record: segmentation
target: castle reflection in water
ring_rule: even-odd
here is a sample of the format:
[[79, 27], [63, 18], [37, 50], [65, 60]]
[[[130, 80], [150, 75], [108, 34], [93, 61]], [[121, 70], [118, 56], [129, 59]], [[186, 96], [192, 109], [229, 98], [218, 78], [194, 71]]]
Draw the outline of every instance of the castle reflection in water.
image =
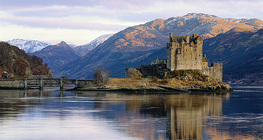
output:
[[[203, 118], [208, 115], [221, 116], [222, 114], [222, 103], [223, 97], [227, 97], [229, 94], [221, 95], [212, 94], [208, 95], [194, 95], [186, 94], [188, 95], [179, 94], [177, 95], [155, 96], [151, 96], [151, 100], [148, 102], [136, 103], [132, 102], [130, 104], [127, 100], [127, 107], [133, 110], [137, 106], [140, 111], [144, 108], [148, 108], [145, 106], [152, 107], [156, 107], [156, 110], [152, 110], [147, 112], [156, 116], [164, 116], [167, 118], [166, 127], [166, 138], [173, 140], [182, 139], [197, 139], [202, 140], [202, 127], [207, 121]], [[141, 133], [136, 135], [142, 135]], [[158, 136], [159, 139], [162, 136]], [[147, 127], [150, 128], [155, 128], [153, 127]], [[135, 127], [130, 127], [132, 129]], [[135, 131], [139, 129], [134, 129]], [[130, 130], [128, 131], [133, 132], [131, 130]], [[139, 133], [141, 132], [136, 131]], [[148, 133], [143, 133], [146, 134]]]
[[[223, 99], [227, 99], [230, 95], [229, 93], [221, 94], [187, 94], [165, 95], [130, 95], [127, 99], [127, 95], [113, 94], [106, 94], [106, 98], [118, 98], [120, 99], [126, 96], [125, 105], [126, 105], [125, 109], [128, 113], [115, 116], [122, 123], [126, 124], [125, 131], [130, 134], [136, 137], [139, 137], [143, 139], [162, 139], [165, 137], [172, 140], [183, 139], [202, 139], [202, 128], [206, 123], [205, 117], [209, 115], [218, 116], [216, 121], [221, 121], [220, 119], [222, 115], [222, 105]], [[153, 123], [150, 118], [166, 118], [166, 123], [165, 125], [166, 133], [164, 137], [162, 133], [157, 134], [155, 129], [158, 129], [160, 122], [157, 121]], [[110, 106], [105, 103], [101, 102], [97, 102], [96, 107], [102, 109]], [[140, 120], [148, 121], [150, 123], [138, 123], [139, 119]]]
[[[155, 139], [169, 139], [173, 140], [182, 139], [195, 139], [202, 140], [204, 136], [204, 132], [211, 137], [208, 139], [226, 139], [233, 138], [233, 136], [228, 136], [228, 133], [222, 132], [212, 125], [212, 127], [206, 127], [207, 123], [211, 123], [211, 121], [206, 121], [208, 116], [215, 118], [211, 120], [219, 124], [222, 120], [222, 116], [223, 100], [228, 100], [230, 96], [230, 93], [220, 94], [206, 94], [200, 93], [192, 94], [188, 93], [178, 94], [169, 94], [165, 95], [163, 94], [145, 95], [133, 94], [107, 93], [95, 93], [81, 92], [79, 93], [73, 93], [75, 97], [81, 97], [82, 100], [87, 98], [93, 109], [100, 110], [95, 116], [99, 116], [99, 118], [109, 119], [119, 124], [117, 128], [120, 131], [137, 138], [148, 139], [154, 140]], [[6, 117], [10, 118], [10, 110], [13, 111], [12, 117], [23, 112], [27, 107], [29, 105], [39, 107], [45, 102], [49, 102], [49, 99], [42, 100], [42, 97], [56, 96], [62, 98], [66, 96], [61, 92], [57, 92], [56, 94], [52, 92], [43, 92], [39, 93], [31, 92], [27, 92], [20, 91], [20, 92], [11, 94], [9, 93], [0, 93], [0, 113], [2, 118]], [[35, 102], [31, 100], [12, 100], [12, 98], [23, 98], [25, 97], [40, 97], [41, 102]], [[56, 104], [49, 104], [49, 107], [53, 107], [56, 108]], [[61, 116], [65, 119], [68, 115], [62, 113]], [[238, 138], [241, 134], [237, 132], [234, 137]], [[59, 101], [60, 107], [63, 107], [63, 102]], [[245, 138], [248, 139], [256, 139], [252, 136]], [[83, 107], [85, 109], [91, 109], [89, 106]], [[52, 116], [54, 114], [48, 114], [48, 116]], [[70, 105], [68, 101], [66, 105]], [[79, 105], [74, 102], [74, 105]]]

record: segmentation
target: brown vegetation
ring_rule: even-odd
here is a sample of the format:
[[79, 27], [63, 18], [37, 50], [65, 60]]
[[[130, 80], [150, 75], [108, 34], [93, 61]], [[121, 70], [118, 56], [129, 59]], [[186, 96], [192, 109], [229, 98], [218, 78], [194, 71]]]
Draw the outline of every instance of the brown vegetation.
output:
[[208, 81], [208, 76], [204, 74], [199, 70], [178, 70], [176, 71], [168, 72], [167, 77], [168, 78], [175, 78], [180, 80], [191, 81]]
[[126, 72], [127, 78], [130, 78], [134, 80], [141, 80], [142, 79], [142, 75], [140, 71], [135, 68], [129, 68], [129, 70], [128, 68]]
[[[157, 86], [161, 85], [174, 88], [183, 89], [199, 89], [213, 87], [220, 87], [223, 85], [219, 83], [214, 81], [188, 81], [180, 80], [175, 78], [169, 79], [159, 79], [155, 77], [152, 78], [144, 78], [140, 80], [136, 80], [131, 78], [109, 78], [107, 84], [105, 84], [102, 86], [111, 87], [121, 88], [128, 89], [159, 89], [159, 87]], [[88, 88], [91, 86], [89, 85], [84, 88]]]

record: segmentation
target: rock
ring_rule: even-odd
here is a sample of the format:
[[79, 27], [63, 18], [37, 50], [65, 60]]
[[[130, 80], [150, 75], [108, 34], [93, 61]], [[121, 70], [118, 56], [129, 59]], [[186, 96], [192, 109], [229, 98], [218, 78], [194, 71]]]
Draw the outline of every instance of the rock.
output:
[[230, 85], [229, 84], [226, 84], [222, 85], [222, 90], [231, 91], [232, 91], [232, 89]]

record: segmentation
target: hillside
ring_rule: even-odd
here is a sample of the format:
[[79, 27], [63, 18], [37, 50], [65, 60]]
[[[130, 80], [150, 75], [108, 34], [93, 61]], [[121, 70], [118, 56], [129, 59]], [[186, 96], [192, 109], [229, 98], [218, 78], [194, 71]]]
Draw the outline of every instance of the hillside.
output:
[[[58, 71], [56, 71], [56, 75], [62, 76], [66, 76], [74, 78], [92, 78], [92, 75], [95, 69], [100, 65], [107, 68], [110, 68], [112, 73], [111, 77], [124, 77], [125, 73], [125, 68], [132, 67], [135, 65], [138, 66], [142, 63], [137, 63], [141, 60], [145, 59], [154, 52], [162, 48], [165, 48], [168, 41], [168, 34], [171, 32], [176, 35], [183, 35], [197, 33], [201, 35], [207, 39], [215, 36], [219, 34], [224, 33], [236, 27], [240, 27], [243, 29], [253, 32], [258, 29], [262, 28], [262, 21], [255, 19], [226, 19], [211, 15], [203, 14], [195, 14], [191, 13], [193, 14], [188, 14], [182, 17], [176, 17], [170, 18], [166, 20], [162, 19], [158, 19], [147, 23], [131, 27], [128, 28], [119, 32], [114, 35], [90, 52], [85, 56], [74, 62], [64, 66]], [[133, 65], [128, 64], [133, 62]]]
[[79, 58], [80, 58], [75, 52], [66, 42], [62, 41], [62, 42], [56, 45], [52, 45], [48, 46], [45, 48], [39, 51], [33, 53], [33, 55], [35, 55], [43, 59], [44, 62], [47, 63], [53, 72], [57, 70], [60, 66], [66, 64], [75, 60]]
[[249, 83], [258, 82], [263, 82], [263, 29], [259, 30], [256, 32], [245, 31], [236, 28], [224, 34], [221, 34], [216, 37], [208, 39], [204, 41], [204, 53], [206, 53], [208, 58], [210, 62], [223, 62], [224, 66], [224, 77], [226, 80], [237, 79], [247, 79]]
[[28, 55], [22, 50], [14, 46], [9, 45], [9, 44], [4, 42], [0, 42], [0, 74], [2, 75], [4, 71], [8, 73], [8, 76], [10, 76], [10, 78], [17, 78], [32, 77], [35, 75], [40, 75], [48, 77], [53, 77], [53, 75], [49, 68], [48, 68], [46, 64], [43, 64], [43, 60], [36, 56], [32, 56]]

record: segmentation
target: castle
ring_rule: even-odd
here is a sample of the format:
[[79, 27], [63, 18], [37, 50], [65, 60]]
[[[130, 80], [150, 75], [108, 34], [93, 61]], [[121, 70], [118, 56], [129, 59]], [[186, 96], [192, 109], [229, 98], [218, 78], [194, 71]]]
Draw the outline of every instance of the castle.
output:
[[222, 82], [222, 67], [223, 67], [222, 63], [212, 63], [210, 68], [208, 65], [208, 63], [205, 53], [203, 56], [202, 52], [203, 42], [203, 38], [197, 34], [193, 34], [193, 36], [185, 35], [187, 36], [176, 36], [171, 33], [169, 35], [169, 43], [167, 43], [167, 59], [157, 59], [152, 61], [150, 65], [142, 65], [139, 69], [143, 76], [143, 77], [152, 76], [164, 77], [165, 74], [162, 72], [166, 69], [171, 70], [169, 71], [184, 70], [200, 70], [203, 74], [207, 75], [215, 80], [219, 82]]

